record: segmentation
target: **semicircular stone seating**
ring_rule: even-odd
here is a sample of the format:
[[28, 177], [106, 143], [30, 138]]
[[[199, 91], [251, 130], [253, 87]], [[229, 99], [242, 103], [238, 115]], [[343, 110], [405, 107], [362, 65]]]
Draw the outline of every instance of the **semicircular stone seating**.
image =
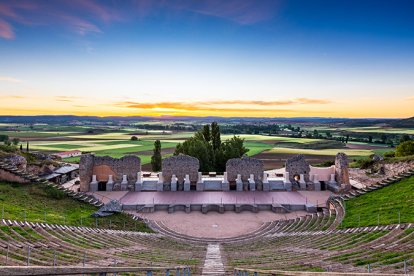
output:
[[345, 214], [344, 201], [390, 184], [414, 174], [413, 169], [399, 175], [382, 181], [364, 190], [353, 190], [348, 194], [333, 196], [328, 199], [326, 207], [314, 214], [288, 220], [279, 220], [263, 223], [258, 229], [240, 236], [231, 238], [213, 239], [198, 238], [184, 235], [176, 232], [160, 221], [146, 221], [158, 233], [152, 234], [128, 231], [69, 226], [4, 220], [0, 221], [0, 265], [12, 265], [23, 266], [28, 264], [27, 258], [30, 254], [30, 265], [50, 266], [54, 264], [63, 265], [130, 266], [165, 266], [190, 265], [192, 275], [209, 274], [202, 268], [206, 261], [207, 248], [211, 249], [210, 256], [218, 257], [212, 253], [219, 253], [224, 263], [224, 271], [219, 274], [233, 275], [233, 268], [265, 269], [307, 271], [367, 272], [367, 264], [372, 272], [383, 273], [404, 273], [404, 267], [410, 272], [414, 271], [414, 225], [409, 223], [405, 224], [338, 229]]

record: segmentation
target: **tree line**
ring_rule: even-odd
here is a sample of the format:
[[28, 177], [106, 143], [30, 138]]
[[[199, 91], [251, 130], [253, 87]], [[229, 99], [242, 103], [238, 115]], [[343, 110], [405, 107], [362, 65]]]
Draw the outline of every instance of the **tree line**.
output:
[[[240, 158], [246, 154], [248, 150], [244, 145], [244, 139], [234, 135], [232, 138], [225, 141], [221, 141], [221, 135], [220, 128], [216, 121], [210, 125], [204, 125], [202, 129], [196, 132], [194, 136], [182, 143], [177, 144], [174, 155], [185, 154], [197, 158], [200, 163], [200, 171], [206, 172], [211, 171], [221, 172], [225, 171], [225, 166], [227, 161], [232, 158]], [[151, 162], [153, 171], [161, 171], [161, 142], [157, 139], [154, 144], [154, 150]]]

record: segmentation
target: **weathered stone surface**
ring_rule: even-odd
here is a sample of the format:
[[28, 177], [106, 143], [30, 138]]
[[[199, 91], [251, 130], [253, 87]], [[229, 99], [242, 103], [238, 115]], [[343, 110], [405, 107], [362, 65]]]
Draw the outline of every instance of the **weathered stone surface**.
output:
[[346, 154], [341, 152], [336, 155], [335, 162], [335, 177], [338, 184], [350, 184], [349, 175], [349, 165], [348, 158]]
[[18, 155], [11, 155], [6, 158], [6, 162], [15, 167], [21, 170], [26, 170], [27, 163], [26, 159], [22, 156]]
[[372, 156], [372, 160], [375, 162], [383, 161], [384, 159], [382, 156], [375, 154]]
[[199, 161], [197, 158], [186, 155], [179, 154], [181, 155], [165, 158], [162, 162], [162, 174], [164, 179], [164, 183], [170, 183], [172, 175], [175, 175], [178, 179], [178, 183], [183, 184], [186, 174], [188, 174], [191, 182], [197, 182], [198, 179]]
[[250, 176], [250, 174], [254, 174], [254, 179], [257, 183], [261, 182], [263, 176], [264, 166], [263, 161], [258, 159], [247, 157], [243, 157], [241, 158], [237, 158], [229, 159], [226, 164], [226, 168], [227, 176], [228, 181], [235, 181], [237, 177], [237, 174], [240, 174], [242, 181], [247, 182]]
[[112, 200], [103, 206], [96, 212], [91, 215], [93, 217], [99, 217], [111, 215], [115, 213], [119, 213], [122, 212], [122, 204], [117, 200]]
[[301, 174], [303, 174], [303, 178], [306, 183], [310, 181], [309, 177], [310, 167], [308, 163], [305, 159], [304, 155], [300, 154], [287, 159], [285, 164], [286, 170], [289, 174], [289, 181], [293, 183], [296, 183], [295, 176], [299, 176], [299, 178]]
[[141, 162], [139, 157], [132, 155], [128, 155], [118, 159], [107, 156], [95, 156], [92, 154], [81, 155], [79, 166], [80, 179], [81, 183], [80, 187], [81, 191], [88, 191], [93, 174], [97, 175], [97, 180], [105, 182], [109, 180], [109, 175], [112, 175], [113, 180], [116, 184], [114, 185], [113, 190], [117, 190], [122, 180], [124, 174], [127, 176], [128, 184], [129, 187], [133, 187], [137, 179], [137, 173], [141, 171]]

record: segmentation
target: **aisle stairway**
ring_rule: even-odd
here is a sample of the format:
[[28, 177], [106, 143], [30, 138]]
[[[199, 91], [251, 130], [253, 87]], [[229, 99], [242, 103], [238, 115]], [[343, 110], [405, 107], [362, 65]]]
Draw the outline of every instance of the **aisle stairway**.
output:
[[220, 247], [219, 244], [208, 244], [207, 249], [206, 258], [204, 264], [203, 270], [202, 271], [202, 275], [225, 275], [225, 272], [223, 263], [221, 257]]

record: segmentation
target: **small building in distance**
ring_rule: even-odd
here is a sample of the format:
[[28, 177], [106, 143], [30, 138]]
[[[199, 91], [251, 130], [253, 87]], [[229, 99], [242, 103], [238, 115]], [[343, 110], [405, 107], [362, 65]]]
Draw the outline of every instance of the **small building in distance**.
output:
[[73, 150], [71, 151], [55, 153], [54, 155], [59, 157], [63, 159], [66, 158], [72, 157], [81, 156], [82, 152], [79, 150]]
[[77, 164], [67, 164], [55, 170], [51, 173], [47, 175], [46, 175], [41, 176], [51, 182], [53, 182], [57, 184], [62, 184], [74, 179], [79, 176], [79, 165]]

